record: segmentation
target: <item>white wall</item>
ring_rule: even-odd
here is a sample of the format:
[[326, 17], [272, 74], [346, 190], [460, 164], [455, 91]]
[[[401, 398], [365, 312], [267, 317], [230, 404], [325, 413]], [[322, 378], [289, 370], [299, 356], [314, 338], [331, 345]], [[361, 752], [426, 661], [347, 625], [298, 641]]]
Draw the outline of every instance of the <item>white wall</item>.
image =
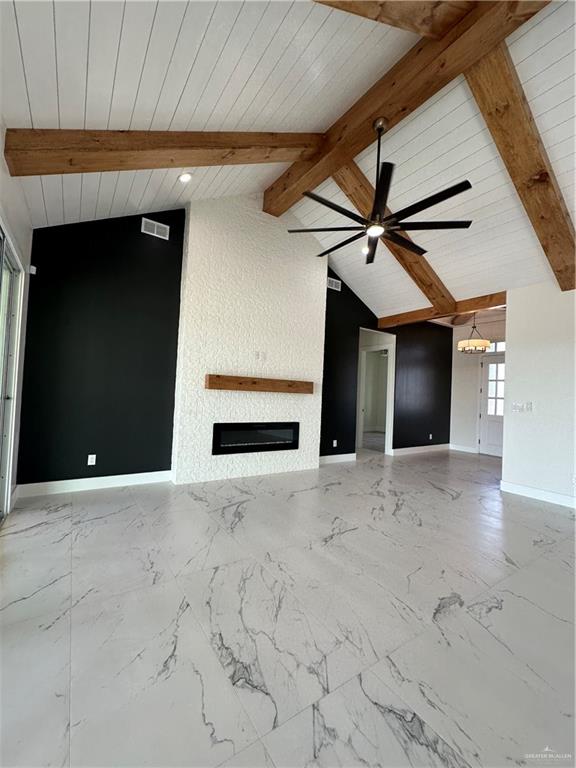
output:
[[[173, 458], [174, 481], [180, 483], [315, 468], [319, 462], [319, 451], [327, 260], [315, 258], [318, 242], [308, 235], [288, 235], [286, 222], [263, 213], [260, 196], [194, 202], [189, 209], [183, 271], [177, 372]], [[296, 451], [211, 456], [212, 423], [244, 421], [300, 421], [300, 448]], [[230, 374], [313, 380], [314, 395], [217, 391], [203, 389], [205, 373]], [[256, 353], [265, 353], [265, 360], [257, 359]]]
[[[506, 341], [506, 392], [502, 489], [564, 504], [573, 504], [575, 469], [575, 392], [574, 388], [576, 292], [562, 292], [551, 282], [508, 291], [507, 298]], [[516, 412], [513, 404], [532, 402], [532, 411]]]
[[[471, 325], [467, 324], [463, 326], [455, 326], [453, 336], [450, 442], [454, 449], [474, 452], [478, 452], [478, 419], [480, 404], [480, 363], [483, 356], [463, 354], [457, 351], [457, 342], [469, 337], [471, 332]], [[505, 321], [499, 318], [495, 321], [483, 320], [478, 319], [479, 333], [493, 341], [502, 341], [506, 339], [505, 328]]]

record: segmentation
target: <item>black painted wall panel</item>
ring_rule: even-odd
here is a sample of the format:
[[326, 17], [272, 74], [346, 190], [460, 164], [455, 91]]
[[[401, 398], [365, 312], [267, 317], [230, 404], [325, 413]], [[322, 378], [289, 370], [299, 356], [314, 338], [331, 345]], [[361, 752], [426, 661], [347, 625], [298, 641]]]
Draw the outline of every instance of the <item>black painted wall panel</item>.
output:
[[[147, 215], [171, 227], [168, 241], [140, 233], [141, 215], [34, 230], [32, 261], [38, 272], [30, 279], [18, 472], [18, 483], [26, 483], [165, 470], [170, 468], [182, 256], [185, 212], [180, 210]], [[87, 454], [97, 453], [97, 465], [87, 467]]]
[[438, 324], [424, 322], [400, 327], [392, 331], [396, 336], [396, 362], [393, 448], [401, 448], [450, 443], [451, 382], [452, 374], [452, 329]]
[[[327, 298], [321, 427], [320, 456], [351, 453], [355, 452], [356, 428], [356, 412], [359, 339], [360, 327], [377, 330], [377, 317], [356, 295], [343, 281], [341, 293], [327, 288]], [[333, 271], [329, 269], [329, 276], [339, 278]], [[337, 447], [332, 447], [334, 438], [338, 441]]]
[[[396, 351], [395, 405], [393, 447], [400, 448], [449, 443], [452, 357], [452, 329], [432, 323], [420, 323], [397, 328], [393, 332], [397, 336]], [[327, 290], [327, 299], [321, 437], [321, 456], [351, 453], [356, 451], [356, 415], [359, 335], [360, 327], [377, 330], [377, 316], [342, 282], [342, 292]], [[338, 445], [333, 448], [332, 439], [337, 439]], [[328, 271], [331, 276], [338, 277], [334, 272]]]

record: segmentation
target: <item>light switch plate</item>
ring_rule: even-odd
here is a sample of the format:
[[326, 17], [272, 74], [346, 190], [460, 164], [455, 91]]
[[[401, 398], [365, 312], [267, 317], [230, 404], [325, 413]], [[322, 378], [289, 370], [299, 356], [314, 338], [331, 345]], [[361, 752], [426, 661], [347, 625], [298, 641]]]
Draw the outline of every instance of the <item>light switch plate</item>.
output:
[[96, 465], [96, 454], [88, 454], [87, 463], [88, 466], [92, 466]]

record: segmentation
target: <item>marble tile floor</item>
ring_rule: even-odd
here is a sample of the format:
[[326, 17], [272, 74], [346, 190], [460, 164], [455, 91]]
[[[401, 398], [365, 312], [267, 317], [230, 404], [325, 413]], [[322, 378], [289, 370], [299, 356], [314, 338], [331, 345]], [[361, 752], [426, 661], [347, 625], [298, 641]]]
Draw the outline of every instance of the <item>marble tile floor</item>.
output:
[[574, 515], [570, 510], [498, 492], [499, 460], [451, 452], [395, 457], [365, 451], [356, 463], [326, 465], [315, 471], [179, 486], [163, 484], [22, 500], [0, 530], [0, 670], [1, 676], [0, 765], [7, 766], [220, 766], [294, 768], [305, 766], [428, 766], [454, 768], [574, 764]]

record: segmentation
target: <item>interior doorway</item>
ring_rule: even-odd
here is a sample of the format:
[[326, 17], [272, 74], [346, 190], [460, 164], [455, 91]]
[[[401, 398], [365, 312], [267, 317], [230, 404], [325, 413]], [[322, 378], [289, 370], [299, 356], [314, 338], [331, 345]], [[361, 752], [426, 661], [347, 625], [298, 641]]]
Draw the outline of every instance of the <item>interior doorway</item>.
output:
[[362, 398], [361, 417], [361, 444], [363, 448], [376, 451], [385, 452], [386, 415], [387, 361], [388, 354], [387, 350], [365, 351], [365, 365]]
[[356, 448], [392, 454], [393, 399], [395, 362], [395, 337], [387, 333], [361, 329], [359, 350], [358, 373], [356, 441]]

